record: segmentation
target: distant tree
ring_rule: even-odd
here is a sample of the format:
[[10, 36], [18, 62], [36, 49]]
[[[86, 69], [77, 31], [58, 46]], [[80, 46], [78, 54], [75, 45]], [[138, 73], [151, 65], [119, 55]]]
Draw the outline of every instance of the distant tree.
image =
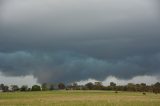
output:
[[160, 93], [160, 82], [158, 82], [154, 84], [153, 87], [153, 92], [157, 94], [158, 93]]
[[112, 82], [110, 82], [110, 86], [112, 90], [116, 90], [116, 83]]
[[41, 87], [38, 85], [33, 85], [31, 90], [34, 91], [41, 91]]
[[0, 84], [0, 90], [3, 91], [4, 89], [4, 84]]
[[95, 85], [98, 86], [102, 86], [102, 82], [95, 82]]
[[88, 90], [93, 90], [94, 86], [95, 85], [91, 82], [90, 82], [86, 84], [85, 85]]
[[31, 87], [30, 89], [29, 87], [27, 91], [31, 91]]
[[0, 85], [0, 89], [4, 92], [8, 92], [9, 91], [9, 87], [7, 85], [1, 84]]
[[141, 90], [142, 92], [146, 92], [147, 90], [146, 91], [147, 85], [144, 83], [139, 84], [141, 85]]
[[110, 86], [113, 87], [117, 86], [116, 85], [116, 83], [112, 82], [110, 82]]
[[141, 92], [142, 92], [142, 89], [140, 84], [137, 84], [135, 85], [136, 91]]
[[124, 86], [116, 86], [116, 90], [119, 91], [124, 91]]
[[21, 85], [20, 91], [28, 91], [28, 86], [27, 85], [23, 85], [22, 87]]
[[[119, 92], [117, 91], [129, 91], [142, 92], [143, 95], [146, 95], [147, 92], [154, 92], [155, 94], [160, 93], [160, 82], [158, 82], [152, 85], [147, 85], [144, 83], [139, 84], [129, 83], [126, 85], [117, 86], [116, 83], [112, 82], [110, 82], [110, 86], [103, 86], [101, 82], [96, 82], [94, 83], [90, 82], [84, 85], [79, 85], [76, 83], [74, 83], [70, 85], [65, 86], [64, 83], [59, 83], [56, 87], [52, 84], [43, 83], [41, 86], [37, 85], [33, 85], [32, 88], [29, 88], [25, 85], [24, 85], [20, 88], [16, 85], [11, 85], [12, 92], [13, 91], [19, 91], [17, 90], [24, 91], [41, 91], [41, 89], [44, 91], [48, 90], [52, 90], [57, 89], [58, 86], [59, 89], [74, 90], [114, 90], [116, 94], [117, 93]], [[0, 92], [6, 92], [10, 91], [9, 87], [3, 84], [0, 84]]]
[[127, 88], [128, 91], [136, 91], [136, 85], [133, 83], [128, 83]]
[[59, 89], [65, 89], [65, 87], [64, 83], [59, 83], [58, 86]]
[[41, 87], [42, 89], [42, 91], [46, 91], [49, 90], [48, 84], [47, 83], [43, 83]]
[[3, 89], [3, 92], [8, 92], [9, 90], [9, 88], [6, 84]]
[[95, 82], [94, 89], [97, 90], [102, 90], [103, 88], [102, 82]]
[[12, 92], [13, 91], [18, 91], [19, 89], [20, 88], [16, 85], [11, 85]]
[[54, 90], [55, 88], [54, 84], [50, 84], [49, 89], [50, 90]]
[[[80, 90], [80, 88], [76, 82], [71, 85], [70, 86], [71, 89], [74, 90]], [[68, 87], [69, 87], [69, 86], [68, 85]]]
[[72, 84], [73, 87], [77, 87], [78, 85], [76, 82]]
[[65, 89], [68, 90], [74, 90], [74, 89], [73, 85], [67, 85]]

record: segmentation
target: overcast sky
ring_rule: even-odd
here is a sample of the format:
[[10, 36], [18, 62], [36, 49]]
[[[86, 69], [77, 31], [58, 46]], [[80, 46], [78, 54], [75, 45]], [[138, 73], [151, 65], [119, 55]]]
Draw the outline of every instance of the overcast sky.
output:
[[[155, 80], [150, 82], [159, 81], [160, 77], [160, 7], [159, 0], [0, 0], [0, 68], [1, 76], [8, 78], [22, 78], [22, 76], [32, 76], [31, 79], [40, 83], [45, 82], [63, 82], [67, 83], [77, 81], [92, 79], [103, 81], [110, 76], [114, 76], [118, 79], [131, 81], [131, 79], [141, 76], [147, 80], [148, 76]], [[4, 82], [5, 78], [2, 79], [0, 81]]]

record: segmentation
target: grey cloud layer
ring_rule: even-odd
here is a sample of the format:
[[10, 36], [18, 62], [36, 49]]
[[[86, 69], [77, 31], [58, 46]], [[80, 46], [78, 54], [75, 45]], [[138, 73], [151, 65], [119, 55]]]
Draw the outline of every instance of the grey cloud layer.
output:
[[[159, 4], [159, 0], [84, 0], [47, 0], [43, 1], [35, 0], [0, 0], [0, 56], [0, 69], [8, 75], [22, 75], [31, 73], [38, 77], [40, 81], [45, 80], [51, 81], [52, 80], [57, 81], [61, 80], [62, 81], [66, 80], [70, 81], [75, 80], [86, 79], [92, 77], [100, 79], [110, 75], [115, 75], [119, 77], [126, 78], [144, 74], [156, 74], [159, 70], [158, 63], [159, 65], [160, 41], [160, 35]], [[18, 52], [20, 51], [29, 51], [27, 52]], [[73, 57], [72, 55], [74, 51], [75, 55]], [[69, 51], [67, 53], [62, 51]]]
[[53, 54], [39, 53], [20, 52], [17, 52], [13, 53], [0, 53], [0, 70], [6, 74], [7, 75], [23, 75], [32, 74], [38, 78], [40, 82], [58, 82], [62, 81], [67, 82], [78, 81], [82, 79], [93, 78], [100, 80], [103, 80], [107, 77], [105, 76], [114, 75], [120, 78], [131, 78], [138, 75], [155, 75], [159, 74], [160, 68], [159, 64], [160, 62], [160, 54], [156, 54], [150, 57], [143, 56], [143, 57], [138, 56], [125, 58], [125, 59], [117, 61], [110, 61], [98, 59], [82, 55], [76, 53], [66, 52], [58, 52]]

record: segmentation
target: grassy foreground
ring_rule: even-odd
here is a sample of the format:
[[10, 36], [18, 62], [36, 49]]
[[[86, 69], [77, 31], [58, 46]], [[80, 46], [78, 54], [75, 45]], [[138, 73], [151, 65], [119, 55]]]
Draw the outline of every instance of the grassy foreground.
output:
[[144, 95], [141, 93], [125, 92], [121, 92], [117, 93], [106, 91], [47, 91], [45, 92], [25, 92], [5, 93], [0, 93], [0, 106], [160, 106], [160, 94], [156, 95], [152, 93], [148, 93], [145, 95]]

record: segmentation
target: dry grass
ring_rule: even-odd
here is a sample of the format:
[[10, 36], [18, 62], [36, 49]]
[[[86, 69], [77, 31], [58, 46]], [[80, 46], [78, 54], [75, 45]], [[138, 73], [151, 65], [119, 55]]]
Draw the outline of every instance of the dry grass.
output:
[[141, 93], [125, 92], [121, 92], [117, 93], [105, 91], [48, 91], [46, 92], [25, 92], [5, 93], [0, 93], [0, 106], [160, 106], [160, 95], [156, 95], [151, 93], [146, 93], [148, 94], [144, 95]]

